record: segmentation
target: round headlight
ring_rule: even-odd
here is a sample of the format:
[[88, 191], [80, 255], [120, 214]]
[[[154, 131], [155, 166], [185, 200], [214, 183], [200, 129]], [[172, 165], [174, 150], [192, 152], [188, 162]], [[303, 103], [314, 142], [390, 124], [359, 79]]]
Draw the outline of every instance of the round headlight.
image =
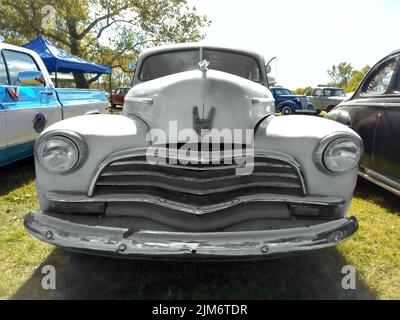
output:
[[68, 171], [72, 169], [77, 163], [79, 159], [79, 152], [78, 148], [74, 142], [68, 138], [61, 136], [52, 136], [47, 139], [39, 144], [37, 152], [37, 155], [40, 162], [44, 167], [47, 170], [54, 173], [63, 173]]
[[339, 138], [329, 143], [325, 150], [323, 154], [323, 162], [326, 168], [332, 172], [341, 173], [349, 171], [357, 164], [360, 158], [361, 154], [361, 150], [360, 146], [357, 142], [350, 138]]

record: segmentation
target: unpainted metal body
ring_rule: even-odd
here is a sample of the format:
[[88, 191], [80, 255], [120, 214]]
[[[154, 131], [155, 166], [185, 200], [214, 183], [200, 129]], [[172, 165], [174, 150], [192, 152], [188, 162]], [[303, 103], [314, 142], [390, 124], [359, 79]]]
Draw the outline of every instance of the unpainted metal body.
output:
[[[349, 136], [361, 142], [357, 134], [344, 125], [329, 120], [306, 116], [274, 117], [274, 100], [267, 86], [265, 67], [262, 71], [262, 81], [257, 83], [229, 73], [210, 69], [206, 71], [202, 68], [169, 75], [142, 83], [135, 78], [133, 87], [126, 96], [123, 115], [100, 115], [76, 117], [56, 123], [43, 133], [38, 142], [52, 134], [71, 136], [77, 133], [87, 146], [87, 158], [75, 171], [62, 174], [49, 173], [36, 159], [37, 193], [40, 204], [40, 211], [30, 213], [25, 220], [26, 229], [40, 240], [70, 249], [97, 254], [160, 259], [217, 259], [265, 258], [287, 253], [304, 251], [331, 246], [351, 235], [357, 230], [357, 220], [345, 217], [356, 181], [358, 168], [354, 168], [344, 174], [334, 174], [326, 170], [321, 163], [320, 145], [338, 137]], [[194, 129], [198, 117], [203, 121], [212, 112], [212, 129], [219, 130], [226, 128], [252, 130], [254, 157], [249, 161], [255, 168], [249, 175], [237, 175], [234, 170], [241, 166], [234, 161], [230, 164], [205, 162], [201, 165], [173, 162], [175, 148], [185, 142], [181, 136], [172, 134], [177, 130]], [[162, 129], [166, 136], [156, 142], [165, 149], [168, 162], [151, 164], [146, 159], [146, 149], [155, 143], [152, 139], [152, 129]], [[198, 45], [180, 45], [166, 48], [153, 49], [141, 55], [138, 62], [137, 74], [147, 56], [161, 52], [202, 47]], [[263, 67], [264, 59], [252, 52], [235, 49], [234, 52], [252, 56]], [[226, 155], [217, 150], [212, 156], [222, 161]], [[201, 154], [197, 160], [204, 160]]]

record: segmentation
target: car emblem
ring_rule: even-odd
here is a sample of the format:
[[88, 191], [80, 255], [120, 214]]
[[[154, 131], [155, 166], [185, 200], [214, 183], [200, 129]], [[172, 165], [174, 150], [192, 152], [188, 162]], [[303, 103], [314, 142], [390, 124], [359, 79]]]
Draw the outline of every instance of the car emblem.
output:
[[212, 124], [214, 116], [216, 111], [215, 107], [211, 107], [211, 108], [206, 119], [201, 119], [199, 113], [198, 108], [196, 105], [193, 109], [193, 127], [199, 136], [200, 135], [202, 134], [202, 129], [209, 130], [212, 128]]
[[46, 125], [47, 121], [45, 117], [42, 113], [37, 113], [39, 114], [36, 114], [34, 119], [33, 122], [33, 127], [36, 133], [39, 133], [43, 131]]

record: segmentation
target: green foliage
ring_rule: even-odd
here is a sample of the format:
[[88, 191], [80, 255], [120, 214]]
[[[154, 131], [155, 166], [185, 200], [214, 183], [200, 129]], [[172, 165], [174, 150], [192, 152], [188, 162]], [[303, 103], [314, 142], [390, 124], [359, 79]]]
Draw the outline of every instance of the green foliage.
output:
[[332, 66], [327, 72], [332, 81], [328, 84], [331, 86], [343, 88], [347, 92], [354, 92], [366, 73], [369, 71], [370, 67], [367, 64], [362, 70], [357, 70], [352, 67], [350, 63], [343, 62]]
[[297, 88], [295, 91], [296, 94], [298, 95], [302, 95], [311, 96], [312, 94], [312, 87], [307, 87], [305, 88]]
[[354, 70], [351, 77], [348, 82], [347, 86], [344, 88], [346, 92], [354, 92], [357, 88], [359, 84], [364, 77], [367, 72], [368, 72], [370, 68], [367, 64], [361, 71]]
[[354, 70], [350, 63], [342, 62], [340, 63], [332, 66], [327, 72], [332, 81], [329, 84], [329, 86], [344, 88], [347, 86], [348, 82], [350, 79]]
[[[202, 30], [211, 23], [206, 16], [198, 15], [195, 8], [190, 8], [185, 0], [63, 0], [0, 0], [0, 36], [6, 43], [21, 45], [42, 34], [57, 45], [74, 54], [92, 61], [109, 65], [123, 72], [128, 73], [128, 63], [135, 61], [141, 48], [167, 43], [197, 41], [204, 37]], [[42, 29], [42, 20], [47, 12], [41, 12], [46, 5], [52, 5], [55, 10], [55, 28], [49, 29]], [[82, 75], [76, 75], [75, 80], [78, 86], [86, 87], [98, 78], [85, 79]]]

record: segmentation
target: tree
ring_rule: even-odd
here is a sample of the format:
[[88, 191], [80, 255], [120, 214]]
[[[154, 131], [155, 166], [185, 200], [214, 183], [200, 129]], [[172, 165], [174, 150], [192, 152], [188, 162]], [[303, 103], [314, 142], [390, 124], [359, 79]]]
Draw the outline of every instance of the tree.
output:
[[298, 95], [302, 95], [311, 96], [312, 94], [312, 87], [307, 87], [305, 88], [297, 88], [295, 91], [296, 94]]
[[336, 65], [333, 65], [327, 72], [332, 81], [329, 84], [329, 86], [344, 88], [348, 85], [348, 82], [352, 76], [354, 70], [353, 69], [350, 63], [343, 62]]
[[[204, 37], [202, 29], [210, 24], [208, 17], [197, 14], [195, 7], [189, 8], [185, 0], [39, 0], [0, 0], [0, 36], [5, 42], [20, 45], [34, 39], [39, 35], [43, 35], [60, 47], [73, 54], [95, 62], [106, 64], [127, 72], [129, 62], [135, 61], [141, 48], [166, 43], [190, 41], [197, 41]], [[73, 74], [77, 87], [86, 88], [97, 80], [99, 75], [88, 79], [82, 74]], [[54, 24], [51, 29], [46, 27], [51, 25], [46, 23], [48, 17], [52, 18], [49, 8], [54, 8]]]
[[356, 70], [354, 70], [351, 77], [348, 82], [347, 86], [345, 87], [345, 91], [348, 92], [354, 92], [357, 88], [359, 84], [364, 77], [367, 72], [368, 72], [370, 68], [371, 67], [367, 65], [362, 69], [360, 71]]

